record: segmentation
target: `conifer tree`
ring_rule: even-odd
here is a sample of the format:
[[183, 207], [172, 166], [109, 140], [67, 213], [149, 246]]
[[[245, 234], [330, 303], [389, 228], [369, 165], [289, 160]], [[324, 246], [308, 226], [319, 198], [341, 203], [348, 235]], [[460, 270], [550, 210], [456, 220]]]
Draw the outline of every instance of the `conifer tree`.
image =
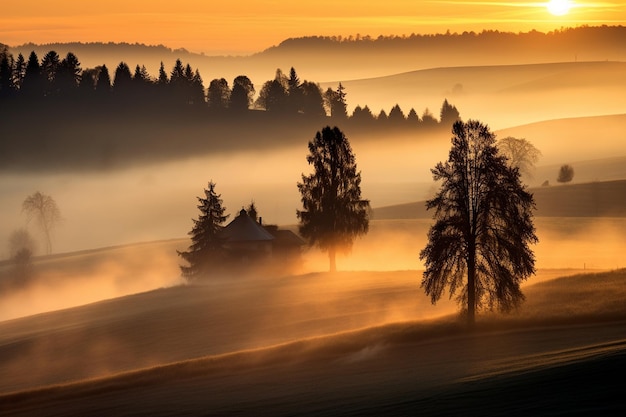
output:
[[297, 184], [304, 210], [297, 210], [297, 216], [300, 221], [299, 230], [301, 235], [307, 239], [311, 245], [315, 245], [329, 254], [330, 272], [336, 271], [336, 250], [347, 251], [351, 249], [354, 238], [367, 233], [369, 225], [369, 201], [361, 199], [361, 175], [357, 170], [356, 161], [348, 139], [340, 129], [327, 126], [317, 133], [313, 141], [309, 142], [307, 162], [314, 167], [314, 172], [308, 176], [302, 175], [302, 182]]
[[220, 195], [215, 192], [215, 183], [211, 181], [208, 184], [208, 188], [204, 190], [204, 197], [197, 197], [199, 203], [198, 207], [200, 214], [197, 220], [193, 219], [194, 225], [192, 229], [189, 233], [192, 242], [187, 251], [177, 251], [178, 255], [182, 257], [189, 265], [180, 265], [181, 271], [183, 276], [189, 279], [195, 279], [205, 276], [210, 276], [212, 272], [216, 272], [220, 267], [223, 260], [223, 250], [222, 245], [223, 241], [220, 235], [224, 224], [228, 216], [224, 215], [225, 209], [222, 205], [222, 200]]
[[35, 99], [43, 96], [44, 86], [44, 81], [36, 52], [32, 51], [29, 56], [26, 66], [21, 92], [30, 99]]
[[103, 99], [107, 99], [110, 95], [111, 91], [111, 80], [110, 75], [108, 69], [105, 64], [97, 68], [99, 70], [96, 81], [95, 86], [95, 90], [99, 97]]
[[82, 70], [78, 58], [72, 52], [68, 52], [65, 58], [61, 61], [58, 73], [58, 85], [61, 93], [65, 96], [71, 96], [75, 94], [78, 88], [81, 78], [81, 74]]
[[0, 50], [0, 98], [5, 98], [11, 96], [15, 89], [13, 81], [13, 68], [12, 57], [6, 49], [4, 50]]

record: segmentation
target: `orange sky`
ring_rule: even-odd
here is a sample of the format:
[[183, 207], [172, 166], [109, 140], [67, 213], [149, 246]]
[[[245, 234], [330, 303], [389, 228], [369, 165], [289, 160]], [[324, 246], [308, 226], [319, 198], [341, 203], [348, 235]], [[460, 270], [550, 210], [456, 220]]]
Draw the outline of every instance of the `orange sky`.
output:
[[83, 0], [23, 0], [4, 2], [0, 19], [0, 43], [16, 46], [25, 43], [80, 42], [120, 42], [158, 44], [209, 54], [243, 54], [260, 51], [290, 37], [313, 35], [381, 35], [421, 33], [491, 29], [517, 32], [535, 29], [542, 31], [582, 25], [626, 25], [626, 1], [572, 1], [573, 7], [567, 15], [560, 17], [552, 16], [545, 7], [546, 2], [510, 1], [467, 1], [453, 0], [443, 1], [389, 0], [381, 2], [369, 2], [361, 0], [317, 0], [313, 1], [253, 0], [225, 1], [222, 5], [210, 0], [187, 0], [180, 2], [157, 0], [110, 0], [106, 2], [91, 2]]

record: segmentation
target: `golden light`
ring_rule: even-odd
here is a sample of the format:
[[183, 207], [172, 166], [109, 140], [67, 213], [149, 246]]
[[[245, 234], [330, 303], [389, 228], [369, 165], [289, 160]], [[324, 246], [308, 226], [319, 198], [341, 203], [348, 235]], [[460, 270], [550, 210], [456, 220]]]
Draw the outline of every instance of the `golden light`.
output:
[[568, 13], [572, 5], [570, 0], [549, 0], [546, 5], [547, 8], [550, 13], [556, 16], [562, 16]]

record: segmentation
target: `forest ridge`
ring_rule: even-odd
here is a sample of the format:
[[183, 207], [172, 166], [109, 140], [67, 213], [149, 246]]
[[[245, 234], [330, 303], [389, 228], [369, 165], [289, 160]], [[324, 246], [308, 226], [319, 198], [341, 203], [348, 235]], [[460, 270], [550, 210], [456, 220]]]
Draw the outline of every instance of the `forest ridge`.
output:
[[[170, 66], [178, 58], [198, 68], [203, 75], [218, 74], [229, 80], [244, 73], [257, 85], [278, 67], [286, 70], [292, 66], [299, 69], [306, 78], [326, 82], [378, 76], [420, 69], [450, 66], [481, 65], [494, 65], [605, 60], [626, 61], [626, 26], [584, 26], [575, 28], [565, 28], [546, 33], [535, 31], [514, 33], [494, 31], [386, 36], [353, 35], [348, 37], [330, 36], [315, 36], [291, 38], [257, 53], [245, 56], [207, 56], [182, 49], [174, 49], [161, 45], [146, 45], [134, 43], [53, 43], [41, 45], [29, 44], [5, 47], [16, 57], [21, 52], [25, 57], [34, 50], [40, 57], [52, 49], [62, 56], [71, 51], [80, 57], [84, 67], [94, 67], [105, 62], [111, 69], [122, 60], [130, 65], [145, 64], [151, 74], [157, 73], [160, 60]], [[334, 62], [331, 67], [323, 62]]]
[[[274, 78], [256, 87], [246, 75], [236, 76], [231, 86], [225, 78], [213, 78], [206, 89], [199, 70], [178, 60], [169, 72], [162, 61], [157, 76], [151, 75], [144, 65], [136, 65], [134, 71], [122, 60], [111, 75], [106, 63], [93, 68], [83, 68], [77, 55], [69, 51], [64, 58], [52, 49], [40, 59], [35, 51], [31, 51], [27, 60], [20, 52], [16, 58], [6, 49], [0, 51], [0, 106], [5, 124], [12, 132], [1, 145], [3, 166], [15, 168], [30, 166], [44, 167], [61, 162], [61, 166], [73, 166], [76, 159], [93, 166], [95, 158], [105, 158], [104, 165], [116, 165], [117, 156], [129, 157], [134, 151], [146, 156], [145, 149], [171, 149], [174, 137], [183, 150], [191, 145], [190, 154], [246, 145], [244, 138], [254, 135], [259, 143], [267, 144], [267, 140], [259, 141], [259, 133], [279, 138], [287, 132], [293, 138], [302, 137], [292, 129], [315, 126], [328, 120], [361, 129], [387, 128], [430, 130], [449, 126], [460, 117], [457, 108], [444, 99], [439, 120], [426, 108], [421, 116], [412, 108], [406, 116], [398, 104], [389, 110], [389, 116], [383, 109], [376, 117], [367, 106], [358, 106], [348, 115], [345, 89], [340, 82], [335, 89], [328, 87], [324, 92], [318, 83], [300, 79], [295, 69], [291, 68], [288, 76], [277, 68]], [[187, 129], [187, 142], [169, 129]], [[68, 157], [67, 148], [77, 153]]]

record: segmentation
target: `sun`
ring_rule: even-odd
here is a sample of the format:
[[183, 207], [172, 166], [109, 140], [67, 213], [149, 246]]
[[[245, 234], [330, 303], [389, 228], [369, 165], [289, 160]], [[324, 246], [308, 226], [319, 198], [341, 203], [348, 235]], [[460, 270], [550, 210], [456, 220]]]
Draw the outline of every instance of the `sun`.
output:
[[556, 16], [562, 16], [567, 14], [572, 6], [571, 1], [567, 0], [549, 0], [546, 5], [547, 8], [550, 13]]

